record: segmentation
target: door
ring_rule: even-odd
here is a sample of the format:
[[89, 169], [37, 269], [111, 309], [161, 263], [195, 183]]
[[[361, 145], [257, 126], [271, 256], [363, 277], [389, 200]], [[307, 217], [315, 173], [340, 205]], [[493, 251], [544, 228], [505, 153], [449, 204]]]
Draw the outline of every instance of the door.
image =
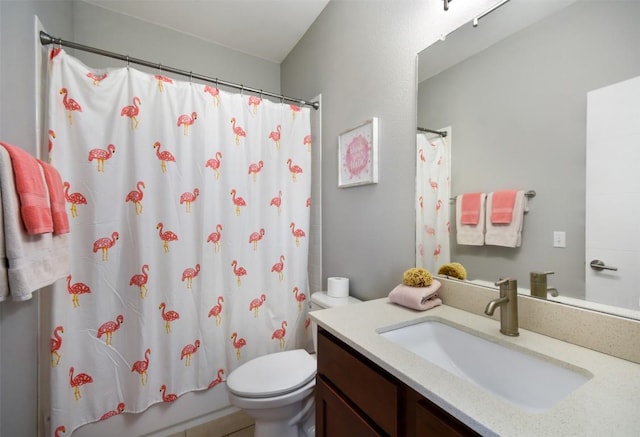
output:
[[[586, 202], [585, 274], [586, 300], [636, 310], [640, 308], [640, 90], [640, 76], [592, 91], [587, 94]], [[617, 270], [591, 268], [593, 260], [600, 260], [604, 264]]]

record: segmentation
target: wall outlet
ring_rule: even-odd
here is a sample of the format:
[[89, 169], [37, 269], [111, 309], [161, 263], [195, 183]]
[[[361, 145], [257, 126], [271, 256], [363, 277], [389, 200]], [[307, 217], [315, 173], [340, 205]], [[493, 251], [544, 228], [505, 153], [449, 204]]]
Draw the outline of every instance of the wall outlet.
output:
[[562, 231], [554, 231], [553, 234], [553, 247], [564, 248], [566, 247], [566, 232]]

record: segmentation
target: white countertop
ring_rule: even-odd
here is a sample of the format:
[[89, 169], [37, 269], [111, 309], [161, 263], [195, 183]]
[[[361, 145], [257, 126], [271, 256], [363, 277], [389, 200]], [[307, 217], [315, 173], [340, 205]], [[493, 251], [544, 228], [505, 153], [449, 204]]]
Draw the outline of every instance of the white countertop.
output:
[[[390, 303], [386, 297], [352, 305], [311, 312], [310, 316], [319, 325], [452, 415], [483, 435], [520, 436], [640, 436], [640, 365], [549, 337], [521, 329], [519, 337], [508, 337], [499, 333], [499, 321], [444, 305], [422, 312], [412, 310]], [[489, 392], [448, 372], [376, 333], [387, 327], [397, 327], [432, 317], [440, 318], [496, 338], [501, 342], [512, 343], [543, 355], [587, 370], [593, 377], [550, 409], [539, 413], [526, 412]]]

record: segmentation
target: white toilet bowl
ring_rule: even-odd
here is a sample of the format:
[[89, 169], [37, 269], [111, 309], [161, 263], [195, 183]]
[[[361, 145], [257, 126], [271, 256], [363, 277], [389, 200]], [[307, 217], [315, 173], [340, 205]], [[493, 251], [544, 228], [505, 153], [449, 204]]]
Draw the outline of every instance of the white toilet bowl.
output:
[[[315, 414], [314, 393], [317, 364], [315, 356], [302, 349], [297, 349], [262, 356], [246, 362], [230, 373], [226, 381], [231, 404], [242, 409], [255, 420], [255, 437], [315, 437]], [[311, 309], [316, 310], [361, 302], [353, 297], [341, 298], [332, 298], [327, 296], [326, 292], [314, 292], [311, 299]], [[317, 346], [316, 338], [317, 326], [312, 322], [314, 350]]]
[[255, 420], [255, 437], [284, 437], [315, 436], [315, 422], [314, 395], [316, 369], [317, 365], [314, 357], [302, 348], [258, 357], [242, 365], [233, 371], [226, 380], [231, 404], [241, 408]]

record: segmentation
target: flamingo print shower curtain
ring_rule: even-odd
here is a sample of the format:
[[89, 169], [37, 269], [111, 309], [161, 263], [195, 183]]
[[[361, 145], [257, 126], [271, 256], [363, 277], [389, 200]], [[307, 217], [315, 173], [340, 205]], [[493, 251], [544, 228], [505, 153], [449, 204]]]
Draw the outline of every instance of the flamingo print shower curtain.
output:
[[220, 90], [215, 87], [144, 73], [131, 68], [93, 70], [58, 48], [51, 52], [48, 105], [49, 158], [62, 175], [71, 224], [72, 272], [53, 292], [50, 367], [51, 371], [52, 436], [64, 429], [66, 436], [81, 425], [124, 413], [142, 412], [154, 403], [170, 402], [188, 391], [214, 389], [236, 366], [259, 355], [305, 346], [311, 338], [306, 306], [311, 169], [310, 109]]
[[430, 137], [423, 133], [418, 133], [416, 161], [417, 165], [416, 176], [416, 266], [427, 269], [433, 273], [437, 273], [438, 268], [442, 265], [450, 262], [450, 237], [451, 227], [449, 213], [450, 183], [450, 136], [444, 137]]

